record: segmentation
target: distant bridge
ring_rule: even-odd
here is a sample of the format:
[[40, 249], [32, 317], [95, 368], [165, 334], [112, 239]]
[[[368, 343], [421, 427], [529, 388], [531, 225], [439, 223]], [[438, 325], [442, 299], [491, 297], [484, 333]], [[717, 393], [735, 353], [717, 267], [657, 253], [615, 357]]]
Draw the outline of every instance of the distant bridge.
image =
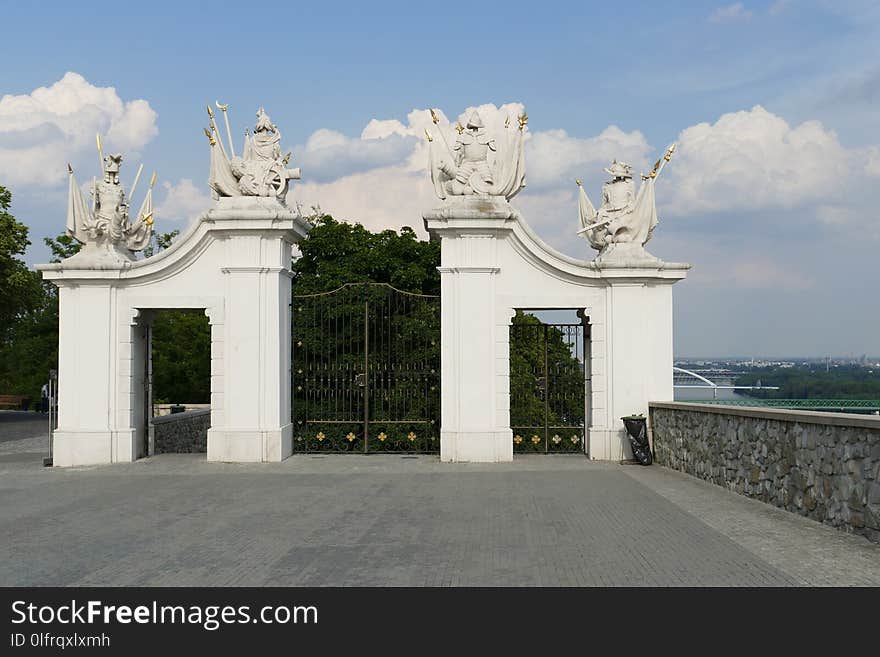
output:
[[695, 403], [751, 407], [767, 407], [798, 410], [807, 410], [833, 412], [839, 412], [880, 413], [880, 400], [850, 399], [770, 399], [744, 398], [738, 399], [679, 400], [683, 401], [691, 401]]
[[[843, 412], [873, 414], [880, 414], [880, 400], [862, 399], [765, 399], [749, 397], [740, 397], [725, 399], [718, 399], [718, 390], [746, 391], [751, 390], [779, 390], [774, 386], [749, 386], [721, 385], [697, 372], [673, 367], [674, 385], [677, 401], [747, 407], [761, 407], [832, 412]], [[706, 391], [712, 391], [712, 399], [686, 399], [688, 389]], [[718, 372], [712, 374], [721, 375], [722, 380], [731, 380], [727, 373]]]
[[[674, 387], [680, 389], [691, 388], [695, 388], [713, 391], [713, 398], [717, 398], [717, 390], [778, 390], [777, 386], [763, 386], [759, 385], [753, 386], [720, 385], [696, 372], [673, 366]], [[729, 379], [730, 375], [725, 373], [723, 379]]]

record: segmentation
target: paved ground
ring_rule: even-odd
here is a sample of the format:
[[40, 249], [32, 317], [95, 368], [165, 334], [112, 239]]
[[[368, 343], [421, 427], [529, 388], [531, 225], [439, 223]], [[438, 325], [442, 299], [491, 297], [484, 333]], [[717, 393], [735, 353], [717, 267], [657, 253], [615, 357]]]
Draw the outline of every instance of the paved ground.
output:
[[45, 469], [40, 466], [45, 440], [28, 437], [0, 442], [0, 585], [551, 585], [744, 585], [880, 585], [880, 546], [657, 466], [647, 468], [590, 462], [580, 457], [525, 457], [504, 465], [442, 465], [436, 457], [362, 456], [296, 456], [280, 464], [247, 465], [209, 464], [200, 455], [165, 455], [130, 464], [72, 469]]
[[0, 443], [24, 438], [41, 437], [45, 439], [48, 429], [48, 415], [36, 412], [0, 410]]

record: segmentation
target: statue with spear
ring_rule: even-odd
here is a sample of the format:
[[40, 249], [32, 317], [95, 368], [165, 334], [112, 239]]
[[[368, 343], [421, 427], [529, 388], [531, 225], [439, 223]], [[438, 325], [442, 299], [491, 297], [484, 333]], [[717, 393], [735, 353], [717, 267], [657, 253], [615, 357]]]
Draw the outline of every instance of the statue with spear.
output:
[[631, 165], [615, 161], [604, 170], [613, 177], [603, 185], [601, 206], [597, 211], [585, 193], [580, 180], [576, 180], [579, 191], [579, 216], [580, 230], [576, 233], [586, 237], [592, 248], [601, 252], [613, 244], [631, 243], [643, 247], [650, 240], [652, 233], [658, 222], [654, 191], [654, 183], [666, 164], [671, 158], [677, 146], [673, 143], [656, 163], [649, 175], [642, 175], [642, 185], [635, 195]]

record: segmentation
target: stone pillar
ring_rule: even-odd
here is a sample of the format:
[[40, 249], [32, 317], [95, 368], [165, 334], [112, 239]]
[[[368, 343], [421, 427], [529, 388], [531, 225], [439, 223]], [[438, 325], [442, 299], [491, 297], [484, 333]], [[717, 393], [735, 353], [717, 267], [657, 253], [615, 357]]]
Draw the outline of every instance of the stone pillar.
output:
[[300, 235], [291, 235], [291, 223], [298, 217], [272, 199], [235, 197], [220, 199], [216, 207], [207, 213], [206, 221], [212, 221], [224, 239], [224, 248], [220, 268], [225, 301], [225, 319], [222, 330], [222, 354], [212, 352], [212, 371], [216, 363], [223, 371], [222, 412], [212, 416], [212, 426], [208, 433], [207, 456], [209, 461], [258, 462], [280, 461], [292, 454], [291, 389], [291, 324], [290, 309], [291, 287], [291, 245]]
[[[126, 371], [126, 381], [131, 381], [132, 362], [137, 346], [136, 313], [117, 322], [117, 291], [109, 280], [79, 280], [76, 284], [62, 285], [59, 290], [58, 427], [54, 435], [54, 464], [70, 466], [133, 460], [139, 455], [135, 428], [131, 421], [131, 385], [118, 390], [116, 372]], [[83, 336], [89, 336], [88, 342], [83, 340]]]
[[608, 388], [604, 395], [597, 395], [598, 390], [593, 389], [593, 398], [597, 404], [604, 403], [607, 409], [603, 414], [594, 409], [594, 421], [601, 416], [604, 421], [590, 429], [591, 458], [606, 460], [616, 460], [632, 457], [628, 439], [621, 417], [633, 414], [648, 414], [648, 403], [652, 401], [671, 401], [673, 397], [673, 331], [672, 284], [685, 277], [687, 266], [661, 263], [651, 267], [603, 267], [602, 272], [606, 287], [606, 323], [600, 335], [594, 328], [592, 345], [594, 361], [599, 350], [603, 350], [607, 376], [605, 382]]
[[494, 462], [511, 461], [513, 457], [512, 434], [509, 425], [509, 412], [498, 412], [498, 395], [508, 395], [508, 390], [498, 390], [497, 359], [508, 359], [507, 321], [499, 324], [496, 305], [495, 276], [500, 271], [497, 260], [497, 239], [514, 212], [502, 198], [452, 197], [443, 207], [425, 214], [426, 229], [441, 240], [441, 461]]

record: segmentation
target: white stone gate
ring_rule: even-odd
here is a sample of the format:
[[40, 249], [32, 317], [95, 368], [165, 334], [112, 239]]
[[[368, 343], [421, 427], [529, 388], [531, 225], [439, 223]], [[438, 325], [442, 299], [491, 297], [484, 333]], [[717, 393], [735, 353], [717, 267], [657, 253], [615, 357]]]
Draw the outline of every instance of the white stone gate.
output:
[[208, 461], [280, 461], [291, 454], [290, 333], [291, 247], [306, 235], [310, 224], [273, 198], [231, 197], [222, 199], [168, 249], [148, 259], [115, 264], [96, 264], [87, 257], [39, 267], [44, 277], [59, 286], [59, 414], [54, 446], [54, 465], [62, 466], [132, 461], [144, 455], [147, 395], [144, 382], [148, 350], [144, 340], [153, 309], [204, 309], [211, 325], [211, 426], [208, 436]]
[[624, 457], [629, 446], [620, 416], [648, 412], [648, 401], [673, 400], [672, 284], [684, 278], [689, 265], [640, 260], [603, 263], [575, 260], [552, 249], [532, 231], [520, 214], [502, 197], [452, 196], [439, 208], [424, 215], [426, 229], [441, 240], [442, 312], [441, 337], [441, 459], [445, 461], [511, 461], [514, 455], [510, 422], [509, 326], [516, 309], [579, 309], [589, 320], [589, 342], [585, 369], [590, 391], [586, 427], [591, 458], [616, 460]]
[[[154, 309], [204, 309], [211, 323], [211, 426], [207, 440], [208, 461], [279, 461], [292, 454], [291, 393], [291, 247], [306, 235], [310, 225], [281, 201], [300, 170], [286, 168], [290, 155], [281, 155], [279, 131], [261, 107], [252, 136], [247, 136], [241, 158], [220, 138], [209, 106], [211, 161], [209, 183], [217, 204], [168, 250], [144, 260], [134, 260], [131, 251], [144, 248], [153, 224], [150, 192], [135, 220], [131, 222], [118, 177], [121, 156], [104, 157], [104, 180], [93, 185], [94, 203], [90, 211], [71, 173], [67, 232], [86, 244], [80, 253], [57, 264], [38, 267], [60, 290], [59, 421], [55, 437], [55, 465], [72, 465], [132, 461], [145, 453], [147, 412], [148, 325]], [[510, 422], [510, 323], [517, 309], [572, 309], [588, 320], [589, 344], [583, 359], [587, 439], [591, 458], [617, 460], [628, 452], [621, 416], [648, 412], [648, 401], [672, 401], [672, 284], [684, 278], [689, 265], [663, 262], [643, 250], [657, 224], [653, 183], [676, 148], [672, 145], [635, 192], [630, 166], [616, 161], [606, 170], [613, 178], [603, 186], [603, 203], [597, 211], [581, 188], [579, 201], [580, 231], [600, 254], [593, 261], [580, 261], [556, 252], [538, 238], [508, 202], [525, 186], [524, 135], [528, 116], [508, 117], [493, 137], [476, 111], [462, 126], [443, 125], [432, 110], [440, 140], [427, 133], [432, 182], [443, 205], [423, 216], [427, 230], [441, 241], [441, 458], [445, 461], [511, 461], [514, 454]]]

